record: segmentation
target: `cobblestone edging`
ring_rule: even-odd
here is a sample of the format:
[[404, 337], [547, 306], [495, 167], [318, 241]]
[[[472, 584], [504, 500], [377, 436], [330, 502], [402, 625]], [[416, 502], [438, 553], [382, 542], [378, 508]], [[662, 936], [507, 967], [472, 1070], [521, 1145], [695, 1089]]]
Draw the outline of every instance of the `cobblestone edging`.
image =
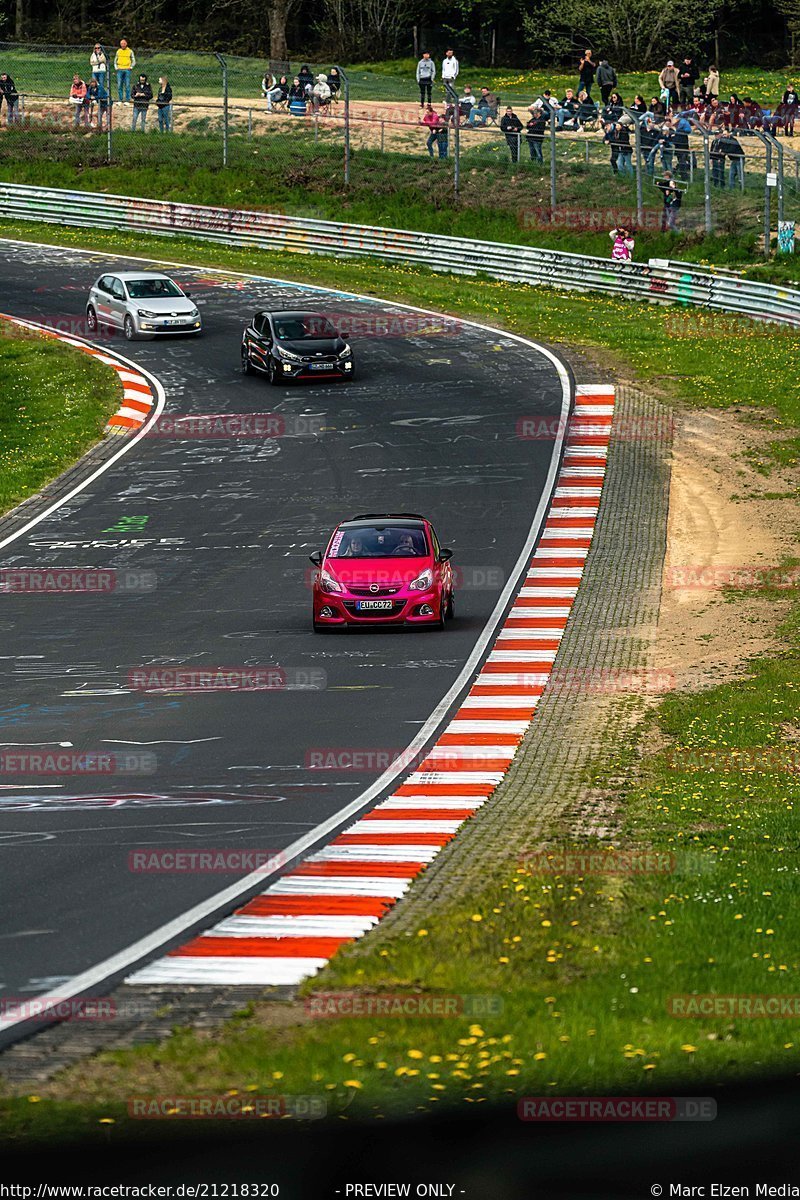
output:
[[[427, 922], [435, 918], [436, 905], [471, 891], [476, 861], [490, 874], [493, 864], [509, 861], [509, 849], [533, 848], [543, 837], [602, 834], [614, 825], [613, 805], [587, 783], [593, 765], [609, 760], [620, 739], [629, 739], [631, 727], [648, 698], [633, 691], [632, 673], [656, 667], [652, 659], [659, 604], [661, 571], [665, 552], [670, 476], [671, 412], [657, 401], [630, 387], [619, 387], [603, 498], [586, 569], [552, 676], [519, 754], [490, 803], [468, 822], [415, 883], [410, 892], [349, 955], [369, 953], [376, 940], [418, 928], [423, 911]], [[0, 1054], [0, 1074], [13, 1089], [43, 1081], [90, 1053], [164, 1039], [177, 1026], [214, 1027], [265, 993], [261, 988], [206, 986], [120, 987], [110, 999], [124, 1017], [83, 1029], [79, 1025], [51, 1027]], [[598, 371], [572, 355], [577, 382], [598, 381]], [[270, 989], [270, 998], [290, 1001], [295, 989]], [[600, 691], [576, 686], [580, 679], [600, 679]], [[618, 681], [631, 690], [614, 691]]]

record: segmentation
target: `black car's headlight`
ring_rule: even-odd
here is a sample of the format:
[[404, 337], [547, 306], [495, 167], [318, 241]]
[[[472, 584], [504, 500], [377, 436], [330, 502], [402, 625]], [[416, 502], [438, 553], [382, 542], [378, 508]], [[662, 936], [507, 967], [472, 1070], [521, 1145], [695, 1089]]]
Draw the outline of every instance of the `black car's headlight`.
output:
[[352, 352], [351, 348], [349, 344], [345, 344], [344, 348], [339, 352], [339, 358], [347, 358], [351, 356]]
[[295, 362], [302, 362], [302, 357], [299, 355], [281, 346], [277, 346], [276, 348], [279, 356]]

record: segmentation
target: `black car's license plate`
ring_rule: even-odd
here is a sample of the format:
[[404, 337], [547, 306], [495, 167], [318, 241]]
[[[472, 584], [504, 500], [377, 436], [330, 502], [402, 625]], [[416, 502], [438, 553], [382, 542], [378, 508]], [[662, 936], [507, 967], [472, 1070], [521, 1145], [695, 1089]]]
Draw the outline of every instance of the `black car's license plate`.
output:
[[357, 610], [362, 611], [372, 611], [377, 610], [384, 611], [392, 609], [392, 600], [369, 600], [357, 601], [356, 606]]
[[334, 365], [331, 363], [311, 363], [309, 365], [311, 370], [317, 371], [332, 370]]

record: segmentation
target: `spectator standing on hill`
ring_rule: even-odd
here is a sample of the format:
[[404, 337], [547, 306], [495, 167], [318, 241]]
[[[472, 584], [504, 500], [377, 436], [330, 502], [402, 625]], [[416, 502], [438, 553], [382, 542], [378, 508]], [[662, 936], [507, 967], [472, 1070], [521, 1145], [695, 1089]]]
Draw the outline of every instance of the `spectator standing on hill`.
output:
[[428, 104], [421, 122], [428, 128], [427, 148], [430, 159], [434, 159], [434, 147], [438, 147], [438, 158], [447, 158], [448, 146], [448, 133], [447, 124], [443, 116], [433, 109], [432, 105]]
[[170, 132], [172, 128], [172, 108], [173, 94], [171, 85], [168, 80], [167, 76], [160, 76], [158, 82], [158, 91], [156, 97], [158, 128], [159, 132]]
[[421, 107], [432, 103], [432, 86], [436, 76], [436, 67], [429, 51], [424, 51], [416, 69], [416, 81], [419, 87]]
[[131, 123], [131, 130], [134, 131], [140, 122], [143, 134], [146, 130], [146, 118], [150, 102], [153, 98], [153, 91], [145, 74], [140, 74], [137, 83], [133, 86], [132, 93], [133, 109]]
[[673, 137], [673, 143], [676, 154], [676, 170], [679, 177], [682, 181], [687, 182], [690, 174], [690, 152], [689, 133], [691, 129], [691, 125], [684, 117], [676, 121]]
[[610, 164], [613, 174], [633, 174], [632, 155], [632, 147], [630, 139], [630, 133], [628, 127], [619, 123], [608, 122], [605, 126], [604, 142], [610, 145], [611, 152], [610, 159]]
[[73, 82], [70, 91], [69, 100], [73, 108], [73, 127], [78, 127], [82, 122], [88, 125], [88, 118], [87, 85], [77, 73], [73, 78]]
[[682, 203], [682, 194], [677, 185], [676, 181], [672, 178], [671, 173], [667, 170], [664, 179], [658, 181], [656, 185], [662, 193], [664, 208], [663, 208], [661, 228], [662, 232], [670, 231], [677, 232], [677, 219]]
[[441, 76], [443, 83], [448, 83], [453, 85], [459, 73], [460, 66], [453, 49], [449, 48], [446, 51], [441, 68]]
[[306, 99], [311, 95], [314, 83], [314, 79], [313, 74], [307, 64], [303, 64], [297, 77], [303, 89], [303, 94]]
[[601, 59], [598, 65], [596, 75], [596, 82], [600, 90], [602, 104], [607, 104], [612, 91], [617, 85], [618, 81], [616, 72], [606, 59]]
[[532, 115], [526, 126], [526, 139], [528, 143], [530, 159], [538, 163], [543, 163], [543, 152], [542, 148], [545, 132], [549, 124], [549, 106], [537, 100], [531, 107]]
[[669, 60], [660, 73], [658, 78], [660, 86], [662, 90], [662, 96], [668, 109], [677, 107], [679, 101], [678, 92], [678, 77], [679, 73], [674, 64], [673, 60]]
[[4, 72], [0, 75], [0, 109], [4, 99], [6, 103], [6, 123], [9, 125], [19, 120], [18, 111], [19, 95], [13, 79], [8, 73]]
[[693, 105], [695, 84], [699, 77], [699, 73], [691, 56], [686, 55], [678, 71], [679, 94], [679, 102], [686, 107]]
[[93, 79], [106, 85], [108, 68], [108, 60], [101, 44], [96, 43], [90, 57], [90, 67]]
[[592, 53], [590, 49], [585, 49], [582, 57], [579, 63], [579, 70], [578, 91], [584, 90], [589, 98], [591, 95], [591, 91], [595, 78], [595, 74], [597, 70], [597, 65], [592, 58]]
[[610, 237], [613, 243], [611, 256], [613, 261], [622, 262], [630, 262], [632, 258], [632, 253], [635, 245], [635, 241], [631, 232], [624, 227], [619, 227], [610, 231]]
[[511, 106], [507, 106], [505, 113], [500, 122], [500, 128], [504, 135], [510, 151], [512, 163], [518, 163], [523, 125], [514, 112]]
[[745, 151], [740, 141], [730, 132], [725, 139], [725, 152], [729, 160], [728, 177], [728, 187], [744, 186], [744, 167]]
[[131, 73], [136, 64], [135, 54], [125, 39], [121, 39], [114, 60], [114, 68], [116, 73], [118, 94], [118, 101], [128, 103], [131, 99]]
[[727, 136], [723, 131], [719, 131], [711, 142], [709, 153], [711, 165], [711, 181], [713, 186], [721, 189], [725, 189], [725, 140]]
[[779, 110], [783, 125], [785, 137], [790, 137], [794, 136], [794, 127], [800, 105], [800, 98], [794, 87], [790, 86], [784, 92]]
[[[109, 126], [110, 96], [106, 80], [93, 80], [86, 94], [93, 92], [90, 101], [90, 123], [92, 118], [91, 107], [92, 103], [96, 104], [97, 119], [96, 124], [97, 131], [101, 131]], [[93, 91], [92, 84], [96, 85]]]
[[704, 81], [705, 93], [706, 99], [710, 101], [713, 98], [718, 98], [720, 89], [720, 76], [717, 66], [713, 64], [708, 67], [708, 73]]

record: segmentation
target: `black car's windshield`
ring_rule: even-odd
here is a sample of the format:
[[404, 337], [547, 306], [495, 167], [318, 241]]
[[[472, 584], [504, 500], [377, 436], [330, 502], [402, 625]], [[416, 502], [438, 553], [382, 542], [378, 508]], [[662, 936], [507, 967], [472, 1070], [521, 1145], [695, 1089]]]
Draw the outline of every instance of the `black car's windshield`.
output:
[[347, 558], [423, 557], [428, 554], [428, 550], [424, 530], [420, 528], [393, 526], [376, 526], [338, 530], [331, 544], [330, 557]]
[[303, 314], [290, 317], [282, 317], [274, 318], [274, 323], [276, 338], [280, 341], [297, 341], [307, 339], [332, 339], [338, 336], [335, 328], [328, 318], [311, 314]]
[[166, 279], [149, 279], [127, 280], [126, 284], [129, 295], [132, 299], [181, 297], [183, 294], [179, 287], [170, 280]]

